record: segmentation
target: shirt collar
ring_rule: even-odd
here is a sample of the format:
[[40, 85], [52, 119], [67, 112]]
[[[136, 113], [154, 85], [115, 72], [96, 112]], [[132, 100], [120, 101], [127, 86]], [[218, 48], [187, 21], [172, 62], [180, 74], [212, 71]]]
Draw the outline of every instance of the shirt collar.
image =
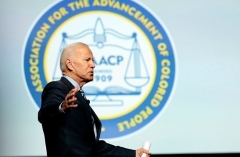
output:
[[70, 81], [72, 85], [78, 88], [78, 90], [80, 90], [80, 86], [79, 85], [75, 80], [70, 77], [66, 75], [63, 75], [63, 77], [64, 77], [69, 81]]

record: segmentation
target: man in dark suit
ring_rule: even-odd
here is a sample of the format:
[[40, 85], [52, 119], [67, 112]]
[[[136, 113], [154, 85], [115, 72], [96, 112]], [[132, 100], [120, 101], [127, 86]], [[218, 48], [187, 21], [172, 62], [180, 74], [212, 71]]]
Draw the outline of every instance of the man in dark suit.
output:
[[93, 54], [87, 45], [79, 42], [79, 43], [70, 44], [62, 52], [60, 60], [60, 66], [63, 76], [59, 81], [53, 81], [47, 84], [44, 89], [42, 94], [41, 107], [38, 114], [38, 120], [42, 125], [46, 143], [47, 155], [56, 157], [65, 156], [69, 157], [73, 156], [86, 157], [140, 157], [144, 153], [149, 157], [150, 155], [149, 151], [142, 148], [135, 150], [109, 144], [104, 141], [99, 139], [101, 131], [101, 122], [90, 106], [82, 90], [83, 85], [93, 80], [94, 72], [94, 67], [95, 69]]

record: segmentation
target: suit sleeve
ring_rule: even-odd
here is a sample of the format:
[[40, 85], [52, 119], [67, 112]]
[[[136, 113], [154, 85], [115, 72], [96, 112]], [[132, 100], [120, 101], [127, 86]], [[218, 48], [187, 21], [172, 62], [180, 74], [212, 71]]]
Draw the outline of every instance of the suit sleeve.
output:
[[40, 123], [53, 121], [62, 119], [60, 117], [64, 115], [64, 114], [59, 111], [59, 105], [64, 101], [66, 93], [67, 93], [66, 89], [60, 83], [56, 81], [57, 82], [52, 82], [48, 84], [47, 84], [42, 93], [41, 106], [41, 107], [38, 113], [38, 119]]
[[99, 154], [100, 154], [101, 157], [135, 157], [136, 155], [136, 151], [131, 149], [126, 148], [118, 146], [115, 146], [105, 142], [106, 141], [100, 140], [99, 139], [97, 149]]

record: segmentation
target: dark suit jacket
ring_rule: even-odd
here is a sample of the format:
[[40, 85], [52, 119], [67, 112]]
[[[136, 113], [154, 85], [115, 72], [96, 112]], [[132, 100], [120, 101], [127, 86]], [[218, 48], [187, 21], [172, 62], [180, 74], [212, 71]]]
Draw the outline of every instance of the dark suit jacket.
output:
[[[64, 101], [65, 97], [74, 87], [66, 78], [62, 77], [60, 81], [54, 81], [47, 84], [42, 93], [41, 107], [38, 114], [38, 119], [41, 124], [42, 122], [43, 131], [45, 136], [45, 140], [47, 152], [47, 155], [57, 157], [64, 156], [71, 157], [69, 156], [90, 157], [135, 157], [135, 150], [132, 150], [125, 148], [109, 144], [99, 139], [101, 131], [101, 123], [99, 119], [87, 102], [78, 91], [77, 96], [76, 94], [78, 107], [69, 109], [67, 112], [63, 113], [59, 111], [59, 105]], [[97, 131], [97, 137], [95, 137], [91, 116], [93, 116]]]

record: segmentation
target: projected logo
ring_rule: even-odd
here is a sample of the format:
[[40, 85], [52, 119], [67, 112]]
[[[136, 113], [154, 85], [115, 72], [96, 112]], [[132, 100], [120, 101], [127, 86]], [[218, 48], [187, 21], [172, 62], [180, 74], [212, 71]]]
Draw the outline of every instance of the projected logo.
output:
[[80, 41], [88, 44], [94, 54], [96, 67], [94, 74], [94, 80], [84, 86], [84, 90], [94, 109], [101, 120], [103, 125], [101, 138], [110, 138], [121, 137], [132, 133], [144, 127], [158, 115], [159, 115], [169, 99], [173, 87], [175, 76], [175, 63], [173, 47], [167, 33], [158, 19], [140, 4], [134, 1], [126, 0], [113, 1], [99, 0], [80, 1], [68, 0], [62, 0], [55, 4], [45, 12], [41, 16], [34, 25], [28, 36], [24, 50], [24, 73], [28, 89], [38, 109], [41, 104], [41, 93], [44, 87], [48, 82], [61, 79], [61, 72], [59, 66], [59, 58], [62, 51], [68, 44]]

